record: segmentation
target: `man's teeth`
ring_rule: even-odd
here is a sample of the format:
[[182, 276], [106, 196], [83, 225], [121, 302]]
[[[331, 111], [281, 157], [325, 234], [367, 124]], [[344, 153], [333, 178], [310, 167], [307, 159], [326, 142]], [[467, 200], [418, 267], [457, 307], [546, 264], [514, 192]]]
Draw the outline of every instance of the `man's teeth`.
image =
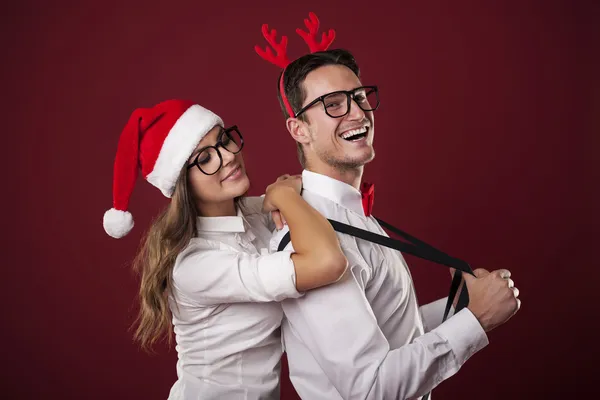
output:
[[341, 135], [342, 138], [345, 139], [351, 138], [351, 137], [356, 135], [365, 134], [367, 130], [367, 128], [365, 127], [363, 127], [359, 129], [356, 129], [346, 132]]

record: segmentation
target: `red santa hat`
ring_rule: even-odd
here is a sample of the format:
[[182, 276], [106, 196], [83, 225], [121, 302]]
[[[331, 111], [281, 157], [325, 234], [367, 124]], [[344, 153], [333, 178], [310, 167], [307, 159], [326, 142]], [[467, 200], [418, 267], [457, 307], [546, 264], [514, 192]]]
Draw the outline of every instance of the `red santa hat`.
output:
[[179, 173], [203, 137], [217, 125], [224, 126], [221, 118], [209, 110], [190, 101], [182, 100], [167, 100], [151, 108], [139, 108], [135, 110], [121, 133], [114, 164], [113, 189], [113, 207], [105, 212], [103, 222], [104, 229], [111, 237], [120, 238], [128, 234], [134, 226], [133, 217], [127, 210], [137, 177], [139, 168], [145, 179], [151, 184], [159, 189], [168, 199], [172, 196]]

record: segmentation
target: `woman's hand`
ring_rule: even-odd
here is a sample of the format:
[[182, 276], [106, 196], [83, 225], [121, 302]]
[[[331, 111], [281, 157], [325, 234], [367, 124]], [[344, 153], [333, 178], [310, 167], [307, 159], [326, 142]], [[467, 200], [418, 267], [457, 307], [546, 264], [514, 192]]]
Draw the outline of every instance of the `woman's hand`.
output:
[[277, 229], [281, 231], [286, 223], [284, 216], [281, 213], [276, 205], [278, 194], [283, 190], [288, 190], [293, 189], [300, 195], [302, 188], [302, 180], [301, 175], [292, 175], [286, 174], [277, 178], [276, 182], [267, 187], [263, 205], [263, 212], [271, 212], [273, 221]]

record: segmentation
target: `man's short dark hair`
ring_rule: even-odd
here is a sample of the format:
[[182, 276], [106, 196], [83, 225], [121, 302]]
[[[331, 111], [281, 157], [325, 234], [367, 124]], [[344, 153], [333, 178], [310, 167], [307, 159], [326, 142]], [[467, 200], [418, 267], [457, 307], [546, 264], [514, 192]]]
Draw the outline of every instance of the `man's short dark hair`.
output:
[[[306, 77], [309, 73], [320, 67], [328, 65], [342, 65], [347, 67], [354, 72], [356, 76], [360, 78], [360, 70], [353, 56], [349, 51], [342, 49], [333, 49], [331, 50], [312, 53], [303, 56], [289, 64], [285, 69], [284, 82], [284, 86], [285, 94], [294, 112], [299, 111], [304, 103], [306, 94], [304, 90], [303, 84]], [[280, 75], [277, 82], [277, 88], [278, 98], [283, 114], [286, 119], [290, 117], [284, 105], [279, 88], [279, 83]], [[301, 166], [305, 167], [305, 158], [302, 145], [297, 142], [298, 156]], [[306, 122], [305, 113], [297, 117]]]

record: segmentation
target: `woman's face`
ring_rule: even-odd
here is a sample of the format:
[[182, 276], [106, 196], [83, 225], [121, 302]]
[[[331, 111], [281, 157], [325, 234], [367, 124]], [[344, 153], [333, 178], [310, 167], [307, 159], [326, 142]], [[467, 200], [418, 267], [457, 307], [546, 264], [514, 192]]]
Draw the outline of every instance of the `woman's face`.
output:
[[241, 151], [241, 137], [233, 130], [229, 131], [217, 125], [202, 139], [188, 160], [188, 166], [193, 165], [188, 171], [188, 178], [191, 190], [198, 204], [201, 214], [206, 214], [205, 210], [211, 210], [211, 214], [220, 214], [219, 209], [230, 209], [233, 199], [242, 195], [247, 192], [250, 183], [246, 173]]

